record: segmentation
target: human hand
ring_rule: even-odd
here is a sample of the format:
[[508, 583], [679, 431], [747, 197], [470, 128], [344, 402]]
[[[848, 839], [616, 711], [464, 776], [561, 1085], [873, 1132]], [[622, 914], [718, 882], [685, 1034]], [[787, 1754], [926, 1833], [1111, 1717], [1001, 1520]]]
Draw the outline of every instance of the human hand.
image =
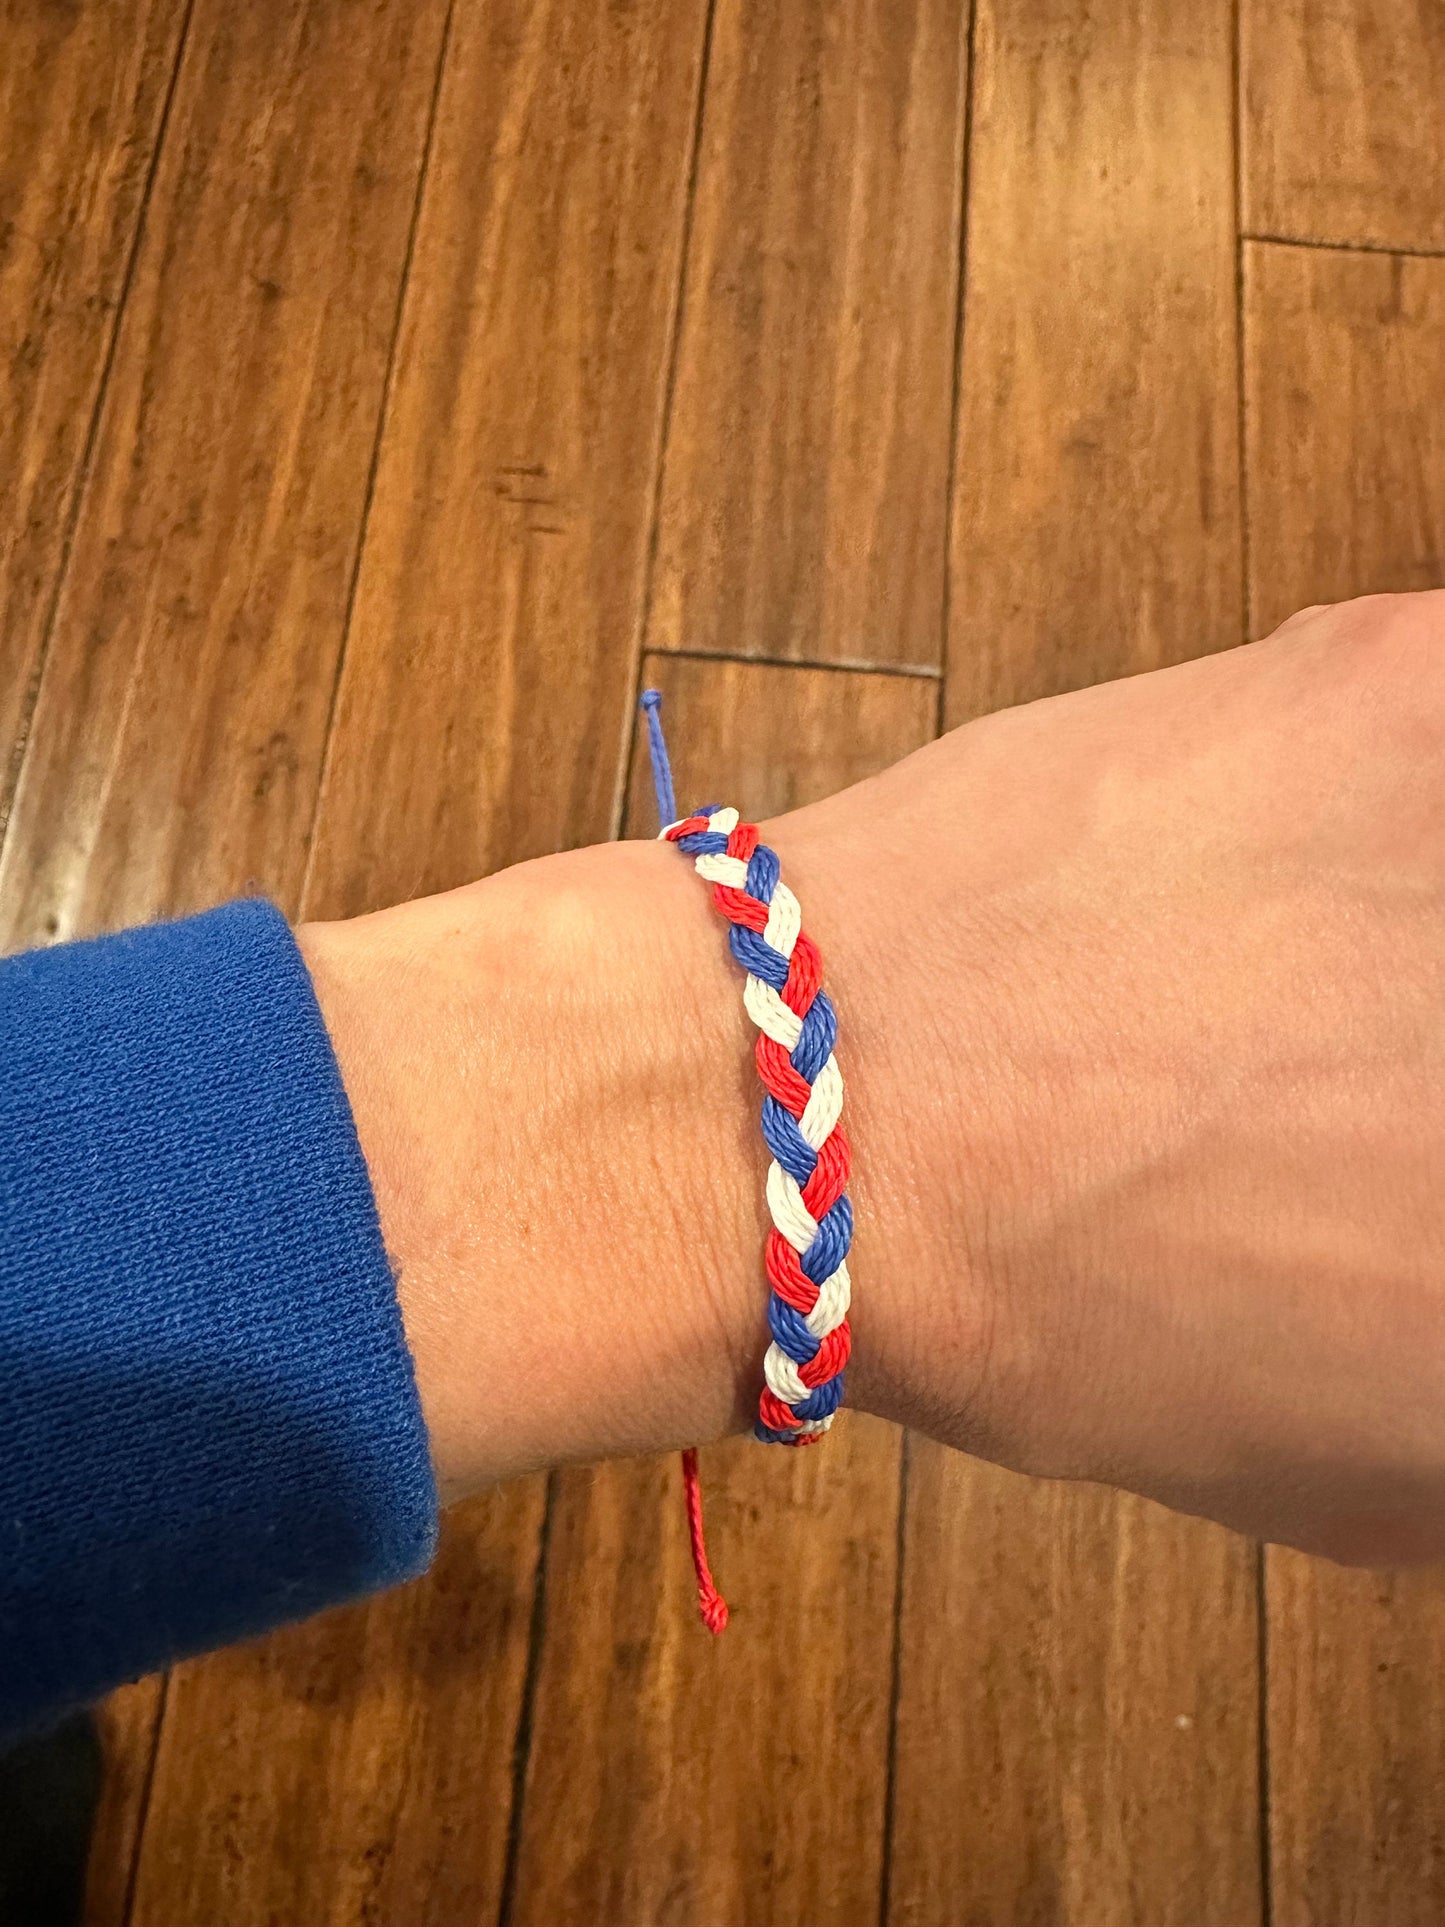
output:
[[857, 1398], [952, 1443], [1024, 1470], [1114, 1482], [1252, 1533], [1352, 1561], [1383, 1562], [1445, 1553], [1445, 593], [1306, 610], [1265, 643], [984, 719], [932, 745], [872, 782], [769, 827], [822, 943], [842, 1014], [857, 1164]]
[[[1263, 1536], [1360, 1561], [1437, 1555], [1445, 1537], [1445, 594], [1305, 611], [1267, 643], [983, 719], [853, 790], [765, 826], [822, 948], [839, 1008], [856, 1168], [854, 1401], [1022, 1470], [1111, 1481]], [[450, 1495], [529, 1465], [693, 1442], [748, 1422], [764, 1345], [762, 1160], [748, 1026], [722, 934], [688, 865], [658, 845], [624, 845], [554, 857], [380, 916], [301, 932], [371, 1167], [443, 1485]]]

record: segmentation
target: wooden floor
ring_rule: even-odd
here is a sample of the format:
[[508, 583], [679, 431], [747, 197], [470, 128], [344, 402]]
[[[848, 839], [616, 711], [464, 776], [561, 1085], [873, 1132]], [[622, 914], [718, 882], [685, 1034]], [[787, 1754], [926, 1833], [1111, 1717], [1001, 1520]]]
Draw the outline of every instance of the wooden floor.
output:
[[[838, 787], [981, 710], [1231, 645], [1313, 600], [1445, 581], [1445, 11], [1425, 0], [171, 0], [0, 0], [0, 941], [13, 949], [265, 889], [293, 913], [346, 914], [646, 822], [627, 741], [640, 677], [669, 690], [684, 792], [725, 791], [766, 812]], [[1436, 1927], [1445, 1917], [1445, 1580], [1342, 1573], [1107, 1494], [1036, 1486], [855, 1418], [822, 1455], [709, 1452], [709, 1516], [736, 1623], [715, 1647], [695, 1624], [673, 1463], [632, 1464], [509, 1486], [454, 1516], [425, 1583], [125, 1690], [103, 1712], [110, 1775], [91, 1871], [87, 1927], [1115, 1927]]]

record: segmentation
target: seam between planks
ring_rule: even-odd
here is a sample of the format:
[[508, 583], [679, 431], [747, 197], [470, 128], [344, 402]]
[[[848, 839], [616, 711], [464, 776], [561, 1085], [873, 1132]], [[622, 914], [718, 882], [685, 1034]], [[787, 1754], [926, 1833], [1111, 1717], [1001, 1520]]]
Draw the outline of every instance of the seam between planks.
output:
[[513, 1749], [510, 1807], [504, 1860], [498, 1900], [497, 1927], [509, 1927], [513, 1916], [523, 1834], [526, 1782], [530, 1762], [535, 1710], [547, 1616], [547, 1571], [551, 1536], [558, 1491], [558, 1472], [547, 1474], [543, 1514], [539, 1530], [526, 1660]]
[[[654, 591], [664, 477], [671, 432], [689, 282], [689, 266], [718, 0], [706, 0], [681, 229], [677, 287], [673, 306], [657, 442], [641, 596], [628, 681], [629, 700], [623, 718], [609, 831], [610, 840], [620, 838], [631, 780], [635, 738], [634, 713], [640, 694], [641, 666], [647, 650]], [[679, 650], [667, 653], [699, 653]]]
[[893, 1630], [886, 1749], [883, 1828], [880, 1868], [878, 1927], [889, 1927], [892, 1899], [893, 1841], [896, 1800], [898, 1715], [901, 1698], [902, 1620], [905, 1567], [907, 1512], [912, 1433], [904, 1429], [900, 1443], [897, 1520], [895, 1530], [895, 1580], [893, 1610]]
[[1347, 241], [1241, 229], [1240, 240], [1261, 245], [1305, 249], [1346, 254], [1353, 253], [1423, 259], [1445, 259], [1445, 248], [1395, 246], [1384, 243], [1359, 240]]
[[953, 601], [953, 559], [959, 431], [962, 404], [966, 293], [974, 113], [978, 0], [969, 0], [965, 47], [966, 70], [962, 144], [956, 224], [958, 259], [955, 296], [953, 362], [946, 487], [940, 648], [938, 670], [939, 683], [934, 729], [935, 736], [944, 734]]
[[1245, 231], [1244, 210], [1242, 0], [1235, 0], [1233, 15], [1232, 133], [1234, 168], [1235, 260], [1235, 332], [1237, 448], [1237, 484], [1240, 533], [1240, 604], [1242, 639], [1251, 639], [1253, 618], [1251, 603], [1251, 538], [1247, 484], [1248, 404], [1247, 393], [1245, 247], [1250, 237]]
[[942, 672], [937, 666], [928, 664], [903, 664], [860, 658], [818, 659], [703, 648], [658, 646], [648, 653], [688, 660], [707, 661], [850, 674], [882, 675], [925, 680], [941, 680]]
[[130, 1865], [127, 1873], [121, 1919], [125, 1927], [131, 1922], [138, 1894], [143, 1845], [151, 1808], [163, 1731], [170, 1695], [172, 1671], [168, 1669], [162, 1674], [159, 1698], [152, 1731], [141, 1796], [138, 1806]]
[[352, 627], [383, 444], [395, 384], [397, 355], [420, 221], [431, 166], [440, 101], [451, 43], [456, 0], [448, 0], [440, 41], [416, 187], [404, 252], [372, 447], [358, 525], [357, 536], [323, 738], [321, 763], [306, 840], [305, 861], [297, 906], [297, 915], [304, 915], [313, 875], [317, 831], [330, 773], [336, 719]]
[[18, 794], [64, 586], [67, 579], [76, 529], [90, 482], [95, 449], [122, 326], [138, 262], [160, 158], [165, 142], [191, 27], [195, 0], [185, 0], [175, 53], [143, 186], [82, 450], [66, 513], [51, 593], [17, 731], [0, 784], [0, 860], [4, 856], [15, 799]]
[[1268, 1547], [1257, 1541], [1255, 1549], [1255, 1572], [1258, 1670], [1257, 1689], [1257, 1762], [1260, 1839], [1259, 1845], [1260, 1901], [1264, 1927], [1274, 1927], [1272, 1814], [1273, 1806], [1268, 1681], [1269, 1642], [1269, 1620], [1267, 1587]]

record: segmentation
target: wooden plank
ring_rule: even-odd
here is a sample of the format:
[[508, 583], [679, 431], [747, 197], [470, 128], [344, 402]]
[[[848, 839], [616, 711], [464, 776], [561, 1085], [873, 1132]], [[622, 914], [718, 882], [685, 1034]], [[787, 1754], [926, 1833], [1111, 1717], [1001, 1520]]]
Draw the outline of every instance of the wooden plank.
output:
[[364, 1605], [331, 1614], [175, 1669], [162, 1733], [131, 1921], [134, 1927], [171, 1927], [176, 1921], [224, 1921], [237, 1927], [296, 1921], [326, 1927], [390, 1920], [489, 1921], [495, 1918], [510, 1800], [511, 1752], [531, 1610], [540, 1510], [535, 1482], [521, 1482], [454, 1515], [427, 1579]]
[[307, 896], [311, 913], [346, 914], [456, 883], [499, 865], [607, 835], [615, 808], [618, 762], [630, 725], [631, 688], [704, 35], [705, 0], [594, 9], [565, 0], [514, 0], [458, 14], [372, 515], [341, 692], [322, 828]]
[[[947, 712], [954, 719], [1234, 643], [1241, 636], [1230, 15], [1226, 0], [1184, 9], [1153, 0], [980, 0], [976, 37], [962, 399], [958, 436]], [[897, 1927], [961, 1920], [1189, 1927], [1200, 1921], [1260, 1922], [1255, 1555], [1244, 1541], [1137, 1501], [1086, 1488], [1037, 1486], [918, 1441], [911, 1452], [906, 1512], [893, 1828], [886, 1919]]]
[[1445, 15], [1438, 6], [1403, 0], [1241, 0], [1242, 195], [1247, 232], [1328, 243], [1404, 249], [1445, 249], [1445, 140], [1439, 108], [1445, 93]]
[[[538, 850], [608, 834], [633, 664], [704, 29], [702, 4], [600, 9], [512, 0], [455, 13], [305, 899], [309, 916], [335, 915], [455, 882]], [[437, 1564], [423, 1583], [176, 1672], [159, 1758], [132, 1927], [216, 1919], [237, 1927], [274, 1921], [495, 1920], [505, 1879], [516, 1734], [523, 1697], [543, 1513], [543, 1482], [526, 1479], [481, 1498], [448, 1519]]]
[[1142, 1501], [1086, 1488], [1029, 1481], [922, 1441], [913, 1442], [908, 1485], [889, 1920], [897, 1927], [933, 1927], [958, 1919], [1079, 1927], [1261, 1921], [1254, 1701], [1255, 1560], [1245, 1542]]
[[1445, 1819], [1439, 1794], [1445, 1769], [1445, 1582], [1440, 1572], [1388, 1573], [1347, 1572], [1283, 1549], [1270, 1549], [1267, 1570], [1273, 1924], [1279, 1927], [1436, 1927], [1445, 1913]]
[[165, 1681], [159, 1676], [152, 1676], [113, 1692], [95, 1711], [102, 1766], [101, 1795], [92, 1830], [81, 1927], [126, 1927], [132, 1877], [149, 1800], [152, 1769], [164, 1703]]
[[718, 0], [661, 513], [649, 647], [710, 649], [765, 657], [935, 665], [939, 661], [954, 354], [968, 0], [852, 0], [824, 8]]
[[[736, 1440], [703, 1453], [710, 1550], [735, 1614], [725, 1637], [713, 1643], [699, 1624], [675, 1458], [560, 1474], [548, 1559], [546, 1629], [538, 1681], [511, 1927], [549, 1927], [556, 1921], [679, 1921], [691, 1927], [734, 1927], [741, 1921], [806, 1920], [810, 1927], [842, 1927], [876, 1919], [883, 1848], [900, 1434], [876, 1420], [845, 1415], [822, 1450], [788, 1455]], [[727, 794], [762, 815], [808, 801], [886, 765], [933, 734], [937, 690], [932, 680], [654, 656], [643, 667], [668, 696], [671, 744], [681, 795]], [[654, 816], [644, 747], [634, 747], [629, 831], [651, 834]]]
[[962, 388], [957, 446], [948, 691], [949, 721], [1234, 644], [1241, 636], [1230, 5], [1224, 0], [1183, 7], [1147, 0], [979, 0]]
[[297, 0], [251, 9], [198, 0], [115, 357], [0, 872], [4, 941], [15, 946], [199, 905], [254, 882], [295, 906], [321, 756], [440, 45], [443, 0], [385, 1], [360, 18], [344, 0]]
[[[1377, 589], [1438, 585], [1445, 573], [1445, 439], [1435, 402], [1445, 378], [1445, 263], [1261, 246], [1245, 262], [1251, 605], [1260, 631], [1300, 606]], [[1439, 1574], [1355, 1574], [1274, 1549], [1267, 1559], [1268, 1743], [1275, 1927], [1433, 1927], [1445, 1914], [1445, 1824], [1439, 1795], [1445, 1767], [1445, 1587]]]
[[98, 0], [65, 9], [7, 0], [0, 12], [0, 248], [0, 470], [5, 508], [0, 520], [0, 833], [8, 812], [15, 770], [10, 751], [25, 726], [85, 455], [185, 16], [184, 0]]
[[1245, 252], [1247, 421], [1249, 426], [1250, 615], [1252, 631], [1263, 634], [1301, 606], [1367, 592], [1437, 587], [1445, 577], [1445, 447], [1437, 405], [1445, 362], [1445, 263], [1386, 255], [1353, 255], [1300, 248], [1248, 245]]

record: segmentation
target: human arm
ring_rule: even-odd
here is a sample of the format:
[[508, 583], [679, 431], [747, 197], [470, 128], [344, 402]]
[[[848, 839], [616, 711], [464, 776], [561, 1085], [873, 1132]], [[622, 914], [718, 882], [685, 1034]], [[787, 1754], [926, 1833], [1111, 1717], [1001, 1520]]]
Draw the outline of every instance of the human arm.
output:
[[[1265, 644], [981, 720], [843, 795], [765, 826], [823, 950], [838, 1006], [857, 1164], [853, 1400], [1023, 1470], [1112, 1481], [1258, 1534], [1351, 1560], [1390, 1561], [1445, 1552], [1445, 596], [1416, 596], [1306, 613]], [[526, 1465], [702, 1440], [746, 1420], [763, 1351], [761, 1165], [748, 1034], [734, 971], [701, 887], [673, 852], [649, 844], [550, 857], [440, 900], [301, 934], [361, 1123], [444, 1484], [458, 1491]], [[372, 1014], [407, 1007], [404, 1034]]]
[[[1030, 1472], [1113, 1481], [1247, 1530], [1347, 1559], [1387, 1562], [1445, 1551], [1445, 598], [1430, 595], [1307, 613], [1264, 645], [976, 722], [849, 793], [765, 825], [827, 960], [857, 1153], [853, 1401]], [[533, 1466], [703, 1441], [747, 1422], [764, 1349], [762, 1167], [748, 1021], [707, 893], [672, 850], [645, 843], [564, 854], [368, 919], [302, 928], [299, 955], [272, 912], [257, 966], [238, 975], [164, 931], [0, 965], [11, 1023], [30, 1026], [32, 1075], [9, 1074], [0, 1174], [5, 1370], [0, 1489], [12, 1554], [0, 1574], [0, 1628], [48, 1678], [0, 1677], [0, 1721], [418, 1569], [431, 1539], [431, 1458], [446, 1498]], [[96, 1029], [56, 1086], [42, 1072], [76, 1042], [67, 995], [130, 1017]], [[158, 943], [166, 953], [97, 1005], [105, 969]], [[104, 1106], [92, 1115], [84, 1078], [118, 1035]], [[173, 968], [182, 1024], [146, 1000]], [[117, 1180], [115, 1207], [96, 1210], [95, 1167]]]

